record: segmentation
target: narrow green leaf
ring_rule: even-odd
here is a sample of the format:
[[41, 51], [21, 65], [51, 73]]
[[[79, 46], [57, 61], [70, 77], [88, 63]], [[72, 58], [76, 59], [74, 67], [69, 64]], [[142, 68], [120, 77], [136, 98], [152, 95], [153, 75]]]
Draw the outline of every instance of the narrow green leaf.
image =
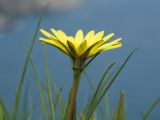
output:
[[145, 112], [142, 118], [142, 120], [147, 120], [149, 116], [157, 106], [160, 102], [160, 97], [158, 97], [153, 103], [147, 111], [146, 114]]
[[51, 115], [51, 119], [53, 120], [57, 119], [55, 117], [55, 113], [53, 100], [52, 96], [51, 81], [50, 75], [49, 72], [48, 64], [47, 60], [48, 62], [47, 57], [47, 52], [45, 46], [44, 47], [44, 63], [46, 74], [47, 89], [47, 93], [49, 102], [49, 106]]
[[120, 96], [116, 107], [114, 112], [113, 119], [114, 120], [126, 120], [126, 113], [125, 106], [124, 97], [124, 93], [122, 90], [120, 93]]
[[87, 116], [89, 115], [93, 105], [94, 105], [98, 98], [97, 98], [99, 95], [100, 93], [101, 95], [100, 91], [102, 88], [101, 87], [103, 84], [105, 80], [105, 77], [111, 69], [115, 64], [116, 63], [113, 63], [108, 67], [107, 68], [103, 75], [102, 76], [102, 77], [97, 87], [91, 100], [90, 99], [90, 103], [88, 105], [88, 112], [86, 113], [89, 113], [85, 116], [89, 117]]
[[64, 113], [63, 119], [61, 120], [67, 120], [67, 116], [69, 105], [71, 93], [71, 89], [68, 95], [65, 108]]
[[101, 96], [100, 96], [98, 101], [97, 104], [98, 106], [99, 103], [105, 95], [106, 93], [109, 89], [113, 83], [120, 73], [125, 66], [128, 62], [131, 57], [137, 50], [138, 49], [134, 49], [129, 55], [124, 62], [120, 67], [116, 73], [107, 86]]
[[107, 94], [106, 98], [106, 102], [105, 100], [106, 106], [106, 118], [107, 120], [111, 120], [110, 116], [111, 116], [110, 104], [109, 97]]
[[34, 73], [34, 75], [36, 79], [37, 85], [41, 99], [41, 103], [43, 108], [43, 110], [45, 114], [46, 120], [51, 120], [49, 118], [49, 114], [47, 106], [47, 104], [43, 89], [41, 83], [41, 82], [36, 69], [31, 58], [29, 59]]
[[100, 103], [103, 98], [106, 94], [113, 83], [120, 73], [125, 66], [128, 62], [131, 57], [135, 52], [137, 49], [134, 49], [129, 55], [124, 62], [119, 68], [118, 66], [118, 69], [114, 76], [113, 77], [107, 85], [105, 89], [100, 93], [99, 92], [100, 96], [97, 97], [99, 98], [94, 97], [92, 98], [93, 100], [91, 102], [91, 106], [90, 104], [89, 109], [87, 113], [87, 119], [91, 117], [92, 114]]
[[65, 106], [64, 102], [62, 98], [62, 95], [61, 94], [63, 89], [65, 85], [63, 85], [59, 87], [58, 87], [56, 83], [52, 78], [52, 82], [51, 82], [55, 91], [56, 95], [56, 97], [54, 101], [55, 101], [54, 104], [54, 109], [56, 110], [57, 105], [61, 106], [59, 107], [61, 108], [57, 110], [60, 110], [60, 119], [62, 119], [64, 114]]
[[45, 11], [46, 11], [47, 5], [46, 6], [43, 11], [41, 15], [35, 31], [35, 33], [33, 37], [31, 45], [27, 56], [24, 64], [20, 80], [17, 91], [16, 95], [13, 109], [12, 120], [16, 120], [18, 111], [19, 110], [19, 106], [20, 98], [23, 86], [23, 84], [24, 82], [27, 69], [29, 60], [29, 56], [31, 55], [34, 44], [37, 36], [40, 25], [41, 22]]
[[0, 120], [9, 120], [10, 118], [9, 113], [8, 115], [8, 111], [1, 97], [0, 98]]
[[28, 110], [27, 112], [27, 107], [28, 101], [27, 103], [28, 98], [27, 100], [28, 96], [29, 88], [30, 83], [29, 85], [29, 81], [28, 81], [26, 86], [24, 95], [23, 104], [23, 111], [22, 120], [27, 120]]

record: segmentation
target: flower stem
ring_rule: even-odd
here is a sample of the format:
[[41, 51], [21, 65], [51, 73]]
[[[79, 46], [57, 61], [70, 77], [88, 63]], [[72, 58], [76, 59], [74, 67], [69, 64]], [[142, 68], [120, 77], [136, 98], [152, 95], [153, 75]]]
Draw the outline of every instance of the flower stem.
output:
[[76, 112], [76, 99], [78, 88], [80, 77], [81, 73], [81, 69], [76, 65], [78, 64], [76, 64], [73, 69], [73, 81], [71, 90], [71, 94], [69, 104], [67, 118], [67, 120], [73, 120], [75, 116]]

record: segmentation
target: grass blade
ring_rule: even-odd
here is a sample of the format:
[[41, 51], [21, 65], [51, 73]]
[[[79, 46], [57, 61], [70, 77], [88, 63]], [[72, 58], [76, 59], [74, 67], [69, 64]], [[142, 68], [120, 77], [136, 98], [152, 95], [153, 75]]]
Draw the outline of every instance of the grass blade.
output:
[[[110, 65], [106, 70], [102, 76], [102, 77], [99, 83], [97, 88], [96, 89], [92, 98], [90, 101], [90, 103], [88, 105], [88, 113], [92, 107], [90, 106], [94, 106], [93, 105], [97, 99], [98, 96], [101, 89], [102, 84], [103, 85], [105, 78], [105, 77], [111, 69], [115, 64], [116, 63], [114, 63]], [[87, 77], [87, 76], [86, 75], [86, 77]], [[91, 82], [91, 81], [90, 80], [90, 82]]]
[[51, 86], [51, 80], [49, 72], [48, 64], [47, 60], [48, 62], [47, 57], [47, 52], [45, 46], [44, 47], [44, 63], [46, 74], [47, 89], [47, 93], [49, 102], [49, 106], [51, 115], [51, 119], [53, 120], [57, 119], [55, 117], [55, 113], [53, 100]]
[[[87, 116], [86, 115], [87, 119], [89, 119], [97, 107], [100, 103], [103, 98], [106, 94], [113, 83], [120, 73], [125, 66], [128, 62], [131, 57], [135, 52], [137, 49], [134, 49], [129, 55], [120, 67], [118, 67], [118, 71], [117, 69], [115, 74], [106, 87], [100, 94], [99, 92], [100, 96], [98, 96], [98, 98], [93, 96], [91, 103], [88, 109]], [[100, 88], [97, 89], [97, 90], [98, 91]]]
[[34, 44], [37, 36], [40, 25], [45, 11], [46, 11], [47, 5], [46, 6], [41, 15], [36, 28], [35, 33], [33, 37], [32, 42], [30, 46], [30, 48], [26, 58], [25, 61], [22, 72], [20, 79], [20, 80], [16, 94], [14, 105], [13, 109], [12, 120], [16, 120], [18, 111], [19, 110], [19, 106], [20, 98], [22, 90], [25, 77], [28, 65], [29, 60], [29, 56], [31, 55]]
[[[47, 104], [45, 96], [43, 89], [43, 85], [42, 87], [41, 82], [37, 71], [32, 60], [30, 56], [29, 57], [29, 61], [33, 70], [34, 76], [36, 80], [38, 89], [39, 91], [40, 96], [41, 100], [42, 107], [46, 117], [46, 120], [50, 120], [48, 119], [50, 118], [47, 106]], [[21, 44], [23, 47], [27, 55], [29, 54], [27, 50], [21, 41]]]
[[37, 84], [37, 85], [41, 99], [41, 102], [43, 109], [44, 112], [46, 117], [46, 120], [51, 120], [49, 118], [49, 114], [47, 106], [47, 104], [43, 89], [41, 83], [40, 79], [37, 72], [32, 60], [30, 59], [32, 58], [29, 59], [34, 73]]
[[27, 102], [28, 104], [27, 100], [28, 100], [27, 97], [28, 99], [29, 86], [30, 85], [28, 81], [25, 89], [25, 90], [23, 104], [23, 111], [22, 120], [26, 120], [28, 115], [27, 106]]
[[160, 97], [158, 97], [153, 103], [145, 114], [143, 115], [142, 120], [147, 120], [149, 116], [157, 106], [160, 102]]
[[124, 62], [120, 67], [116, 73], [107, 86], [102, 94], [99, 98], [98, 102], [96, 103], [100, 104], [99, 103], [105, 95], [106, 93], [109, 89], [113, 83], [120, 73], [125, 66], [128, 62], [131, 57], [136, 51], [138, 49], [134, 49], [129, 55]]
[[124, 92], [122, 91], [121, 90], [119, 100], [115, 109], [113, 117], [113, 120], [126, 120], [126, 114], [125, 107], [124, 96]]
[[10, 118], [9, 114], [8, 113], [7, 109], [1, 97], [0, 98], [0, 120], [9, 120]]
[[110, 103], [108, 95], [107, 94], [106, 100], [105, 104], [106, 102], [106, 118], [107, 120], [111, 120], [110, 116], [111, 116]]
[[69, 105], [71, 93], [71, 89], [67, 98], [66, 107], [65, 105], [64, 115], [62, 120], [67, 120], [67, 116]]

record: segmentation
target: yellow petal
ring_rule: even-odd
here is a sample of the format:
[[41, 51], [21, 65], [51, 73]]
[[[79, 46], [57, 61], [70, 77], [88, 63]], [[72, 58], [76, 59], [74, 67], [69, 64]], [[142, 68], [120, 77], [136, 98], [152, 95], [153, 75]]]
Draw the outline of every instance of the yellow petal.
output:
[[119, 38], [109, 43], [107, 43], [97, 48], [97, 49], [104, 50], [108, 49], [108, 47], [110, 47], [119, 43], [122, 39], [123, 38]]
[[112, 33], [108, 35], [103, 38], [103, 42], [101, 42], [101, 45], [100, 43], [98, 47], [97, 45], [97, 48], [103, 44], [114, 36], [114, 33]]
[[93, 39], [95, 33], [96, 32], [92, 30], [89, 32], [88, 33], [85, 37], [85, 40], [89, 41], [88, 42]]
[[104, 42], [105, 42], [112, 38], [112, 37], [116, 34], [112, 33], [108, 35], [103, 38]]
[[102, 40], [103, 34], [104, 36], [104, 31], [101, 31], [97, 33], [92, 40], [88, 41], [86, 42], [88, 42], [88, 46], [90, 46], [99, 41]]
[[122, 46], [122, 43], [118, 43], [118, 44], [111, 46], [103, 50], [104, 51], [113, 49], [118, 48]]
[[55, 39], [55, 41], [48, 39], [44, 39], [46, 38], [39, 37], [39, 40], [46, 43], [54, 46], [58, 48], [63, 52], [69, 55], [69, 54], [65, 47], [57, 41]]
[[85, 39], [78, 47], [77, 49], [78, 53], [79, 57], [80, 56], [86, 51], [87, 47], [87, 41]]
[[82, 30], [78, 30], [75, 36], [75, 40], [79, 43], [77, 44], [81, 44], [82, 43], [84, 38], [83, 31]]
[[100, 40], [102, 40], [103, 34], [104, 36], [104, 31], [101, 31], [97, 33], [94, 37], [94, 41], [96, 42]]
[[95, 43], [89, 47], [87, 45], [87, 48], [82, 55], [85, 57], [83, 58], [88, 58], [88, 56], [91, 52], [92, 54], [92, 51], [95, 51], [95, 47], [96, 49], [98, 45], [99, 47], [99, 43], [100, 44], [104, 41], [102, 40], [99, 41]]
[[71, 42], [75, 47], [76, 48], [78, 48], [79, 44], [72, 36], [68, 36], [67, 40]]
[[52, 28], [50, 29], [55, 36], [57, 34], [57, 30], [56, 30]]
[[60, 41], [64, 44], [66, 45], [67, 43], [66, 44], [67, 40], [67, 36], [64, 32], [60, 30], [56, 31], [56, 30], [52, 28], [51, 30], [58, 39]]
[[93, 46], [92, 47], [90, 52], [94, 51], [105, 41], [101, 40], [99, 41]]
[[93, 56], [97, 54], [103, 50], [97, 50], [95, 51], [90, 51], [90, 52], [87, 57], [88, 58]]
[[54, 36], [45, 30], [44, 29], [40, 29], [40, 32], [47, 37], [51, 39], [51, 38], [55, 38], [55, 36]]
[[121, 47], [123, 45], [119, 42], [123, 39], [121, 38], [119, 38], [109, 43], [107, 43], [101, 46], [96, 49], [94, 49], [91, 51], [90, 52], [88, 56], [89, 57], [91, 57], [98, 53], [102, 51], [104, 51], [117, 48]]

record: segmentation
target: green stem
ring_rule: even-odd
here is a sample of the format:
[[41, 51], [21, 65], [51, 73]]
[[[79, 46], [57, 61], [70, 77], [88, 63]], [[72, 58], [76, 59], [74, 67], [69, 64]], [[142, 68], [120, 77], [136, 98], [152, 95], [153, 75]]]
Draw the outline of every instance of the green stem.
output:
[[73, 120], [75, 116], [76, 110], [76, 98], [78, 90], [79, 81], [80, 79], [81, 71], [80, 66], [81, 66], [78, 62], [74, 65], [73, 72], [73, 81], [71, 90], [71, 94], [69, 104], [68, 112], [67, 116], [67, 120]]

